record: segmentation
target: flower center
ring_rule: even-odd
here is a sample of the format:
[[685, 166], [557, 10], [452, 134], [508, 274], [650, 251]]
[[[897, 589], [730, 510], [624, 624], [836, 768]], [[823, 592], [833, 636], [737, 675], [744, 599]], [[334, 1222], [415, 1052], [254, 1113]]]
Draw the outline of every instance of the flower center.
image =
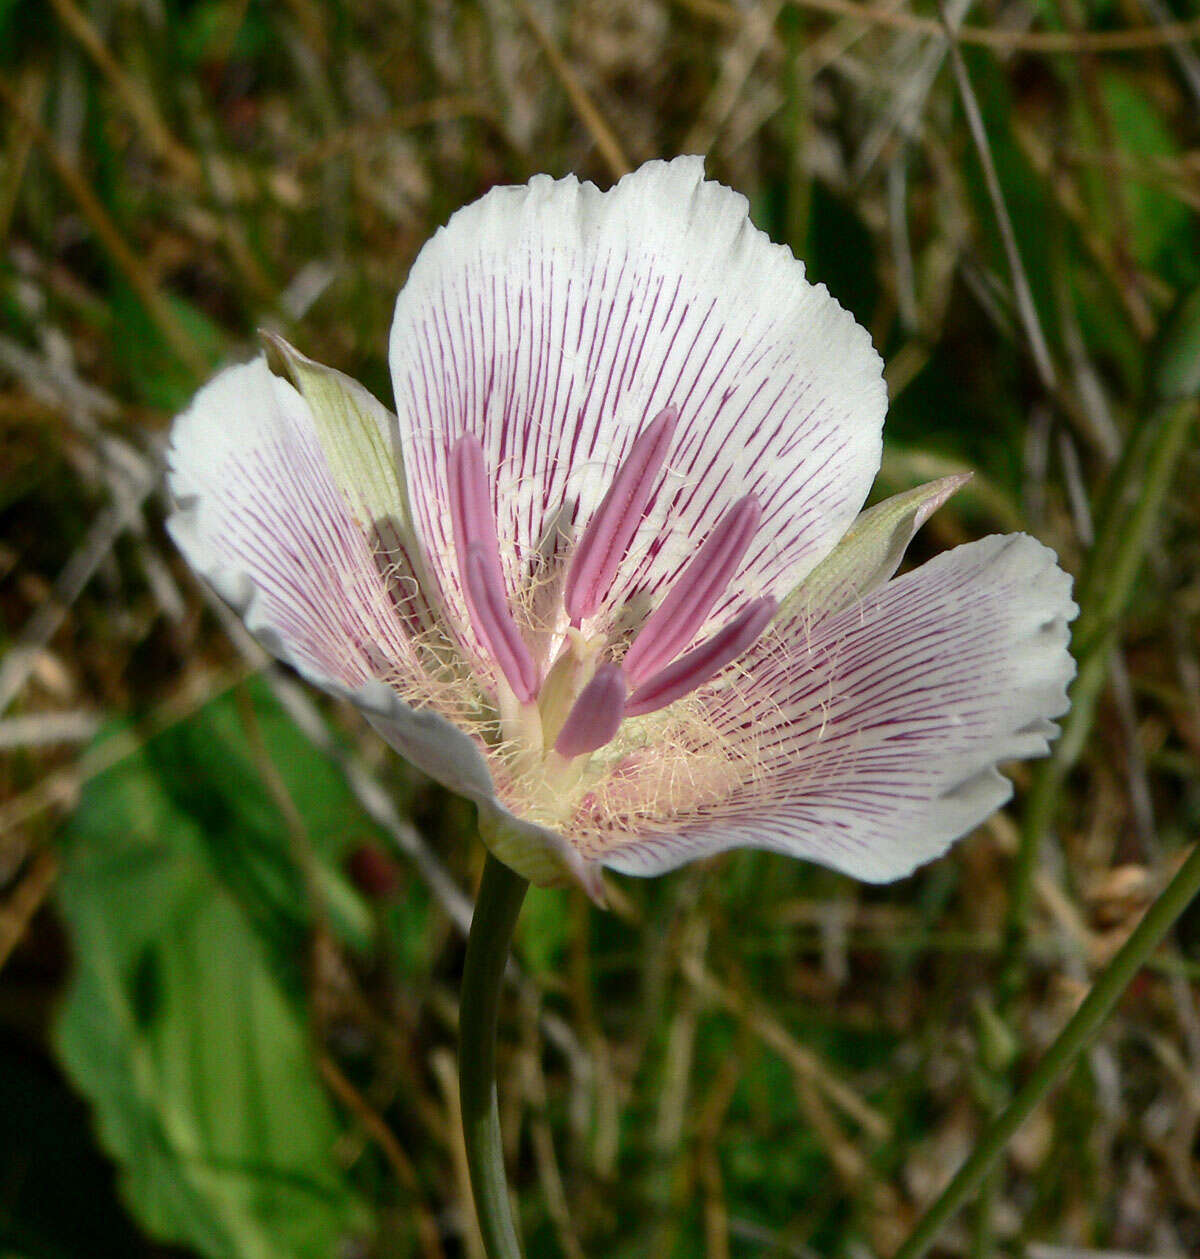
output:
[[655, 610], [647, 617], [621, 660], [599, 659], [607, 645], [603, 637], [586, 637], [581, 626], [599, 610], [646, 514], [679, 418], [674, 406], [662, 409], [638, 436], [577, 543], [563, 586], [563, 606], [569, 626], [558, 657], [543, 679], [511, 611], [504, 588], [495, 521], [488, 508], [489, 490], [483, 450], [477, 437], [465, 433], [453, 444], [448, 462], [450, 511], [461, 586], [471, 626], [522, 712], [505, 724], [523, 733], [523, 743], [536, 731], [540, 747], [562, 769], [613, 741], [624, 719], [646, 715], [677, 701], [713, 678], [754, 644], [773, 617], [778, 602], [768, 595], [750, 600], [716, 632], [687, 651], [736, 574], [761, 521], [762, 508], [753, 494], [739, 499], [728, 508]]

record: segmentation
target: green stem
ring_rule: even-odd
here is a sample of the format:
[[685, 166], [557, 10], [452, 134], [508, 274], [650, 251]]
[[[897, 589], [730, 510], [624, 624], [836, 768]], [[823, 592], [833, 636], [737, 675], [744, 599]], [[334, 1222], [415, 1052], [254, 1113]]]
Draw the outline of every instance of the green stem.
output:
[[529, 883], [488, 852], [469, 933], [460, 1000], [459, 1054], [460, 1095], [466, 1154], [478, 1223], [488, 1259], [521, 1259], [521, 1248], [512, 1217], [504, 1168], [495, 1076], [496, 1029], [498, 1002], [515, 927]]
[[1180, 914], [1200, 890], [1200, 844], [1196, 845], [1159, 898], [1155, 901], [1123, 947], [1119, 950], [1093, 985], [1083, 1002], [1008, 1106], [989, 1127], [947, 1187], [922, 1216], [906, 1241], [892, 1259], [921, 1259], [941, 1229], [979, 1187], [1004, 1150], [1009, 1140], [1100, 1028], [1130, 982]]

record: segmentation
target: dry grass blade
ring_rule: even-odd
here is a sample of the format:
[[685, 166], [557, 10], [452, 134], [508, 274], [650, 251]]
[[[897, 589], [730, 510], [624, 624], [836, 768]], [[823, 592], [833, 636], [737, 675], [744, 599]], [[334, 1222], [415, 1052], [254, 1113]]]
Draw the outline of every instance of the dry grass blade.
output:
[[101, 717], [88, 709], [70, 712], [49, 712], [32, 714], [0, 720], [0, 751], [33, 748], [65, 743], [84, 743], [91, 739], [100, 727]]
[[1047, 393], [1054, 393], [1057, 375], [1043, 331], [995, 166], [982, 115], [963, 58], [956, 44], [957, 33], [939, 0], [943, 29], [949, 40], [949, 55], [970, 131], [983, 171], [987, 188], [1009, 265], [1016, 304], [1039, 376]]
[[[21, 187], [28, 165], [28, 159], [34, 143], [33, 131], [22, 124], [21, 115], [14, 113], [9, 122], [6, 150], [7, 157], [0, 187], [0, 242], [8, 238], [11, 219], [18, 203]], [[33, 67], [24, 76], [15, 91], [23, 112], [36, 115], [41, 107], [47, 85], [46, 76], [39, 70]]]
[[527, 1043], [520, 1057], [525, 1095], [529, 1103], [529, 1129], [539, 1179], [549, 1215], [554, 1224], [559, 1245], [567, 1259], [584, 1259], [584, 1253], [573, 1218], [556, 1151], [555, 1137], [547, 1114], [547, 1087], [541, 1060], [541, 1047], [536, 1032], [539, 1011], [531, 1007], [527, 998], [522, 1002]]
[[364, 810], [394, 841], [399, 849], [411, 860], [454, 924], [464, 936], [469, 930], [472, 912], [471, 903], [413, 825], [403, 819], [378, 779], [355, 757], [340, 747], [309, 693], [274, 667], [271, 659], [246, 630], [241, 622], [216, 595], [204, 588], [205, 598], [249, 668], [255, 672], [265, 669], [268, 684], [274, 696], [309, 740], [339, 765], [351, 790]]
[[619, 179], [633, 168], [614, 132], [605, 119], [540, 18], [527, 0], [510, 0], [531, 31], [580, 118], [598, 148], [614, 179]]
[[756, 63], [773, 36], [776, 21], [785, 0], [763, 0], [747, 12], [730, 47], [725, 53], [721, 76], [700, 111], [695, 123], [684, 140], [680, 152], [707, 154], [736, 105]]
[[85, 538], [56, 581], [53, 593], [31, 617], [15, 642], [0, 661], [0, 713], [6, 710], [23, 689], [40, 655], [63, 623], [71, 608], [121, 535], [137, 518], [145, 501], [157, 481], [157, 471], [131, 489], [127, 498], [112, 505], [98, 516]]
[[195, 184], [201, 180], [202, 170], [199, 160], [172, 135], [150, 96], [123, 68], [112, 54], [91, 19], [71, 0], [50, 0], [62, 24], [79, 43], [101, 72], [141, 128], [143, 137], [151, 149], [184, 181]]
[[180, 321], [135, 252], [126, 241], [83, 175], [62, 151], [42, 124], [28, 112], [25, 104], [10, 86], [0, 77], [0, 99], [31, 134], [45, 153], [54, 171], [105, 248], [140, 298], [149, 317], [184, 364], [191, 368], [198, 380], [207, 375], [210, 366], [207, 359]]
[[177, 690], [152, 713], [138, 732], [121, 732], [107, 739], [97, 747], [89, 748], [75, 764], [48, 774], [27, 790], [0, 802], [0, 839], [25, 826], [47, 811], [73, 805], [86, 783], [140, 750], [153, 735], [187, 719], [217, 697], [244, 681], [251, 674], [244, 667], [232, 670], [209, 671], [198, 669], [188, 674]]
[[463, 1136], [462, 1114], [459, 1097], [459, 1076], [453, 1056], [448, 1050], [440, 1049], [433, 1054], [430, 1063], [447, 1111], [446, 1131], [450, 1134], [462, 1240], [468, 1259], [488, 1259], [477, 1221]]
[[393, 110], [382, 116], [342, 128], [297, 155], [296, 164], [300, 171], [317, 166], [342, 153], [353, 152], [373, 139], [389, 139], [399, 132], [440, 123], [472, 118], [495, 121], [494, 111], [483, 101], [469, 96], [451, 95], [420, 102]]
[[851, 1089], [832, 1075], [818, 1056], [798, 1043], [777, 1020], [765, 1012], [754, 1008], [747, 998], [716, 980], [698, 962], [685, 959], [680, 966], [684, 975], [704, 995], [745, 1020], [764, 1042], [772, 1048], [802, 1077], [812, 1080], [826, 1096], [875, 1140], [883, 1140], [889, 1135], [891, 1127], [887, 1119], [864, 1101]]
[[[29, 1010], [57, 1002], [68, 980], [51, 931], [24, 928], [53, 851], [66, 871], [82, 850], [53, 840], [88, 784], [80, 828], [123, 792], [212, 792], [204, 861], [258, 857], [219, 847], [221, 794], [244, 773], [263, 812], [286, 902], [238, 901], [296, 956], [294, 998], [341, 1130], [317, 1150], [352, 1189], [364, 1228], [346, 1243], [363, 1259], [472, 1253], [455, 1142], [454, 996], [481, 853], [470, 808], [404, 766], [362, 719], [268, 658], [226, 606], [201, 591], [164, 534], [155, 478], [158, 438], [209, 367], [250, 354], [249, 331], [265, 322], [388, 401], [388, 332], [398, 286], [439, 224], [489, 188], [573, 171], [606, 183], [643, 159], [703, 148], [708, 176], [746, 195], [755, 225], [790, 248], [874, 339], [892, 398], [877, 497], [971, 467], [977, 478], [914, 539], [912, 564], [992, 532], [1030, 531], [1094, 584], [1089, 634], [1121, 649], [1088, 665], [1057, 747], [1051, 799], [1036, 763], [1015, 773], [1018, 803], [912, 880], [870, 890], [771, 854], [736, 854], [653, 881], [613, 876], [615, 914], [554, 888], [529, 895], [506, 982], [504, 1137], [533, 1254], [886, 1255], [1077, 1001], [1089, 972], [1108, 964], [1192, 833], [1200, 758], [1200, 535], [1195, 444], [1183, 444], [1127, 611], [1098, 599], [1130, 566], [1091, 560], [1144, 524], [1142, 476], [1105, 505], [1123, 450], [1157, 422], [1155, 349], [1198, 274], [1197, 7], [1168, 0], [977, 5], [948, 0], [953, 42], [932, 4], [900, 0], [535, 0], [251, 4], [244, 0], [0, 5], [0, 237], [0, 515], [0, 689], [14, 698], [0, 724], [0, 942], [22, 940], [0, 977], [0, 1067], [10, 1024], [54, 1079], [55, 1043], [29, 1037]], [[982, 1259], [1031, 1248], [1030, 1259], [1121, 1259], [1198, 1253], [1196, 939], [1187, 919], [1147, 964], [1077, 1077], [1012, 1145], [974, 1239], [964, 1226], [942, 1248]], [[1031, 868], [1017, 997], [1001, 1000], [1013, 949], [1004, 918], [1022, 883], [1018, 817], [1044, 808], [1045, 839]], [[22, 1224], [23, 1189], [111, 1203], [111, 1182], [67, 1184], [34, 1158], [5, 1204], [5, 1223]], [[634, 306], [605, 335], [636, 376], [652, 350]], [[251, 705], [261, 722], [225, 748], [192, 740]], [[973, 995], [1015, 1039], [998, 1067]], [[0, 1113], [21, 1114], [23, 1075], [0, 1072]], [[509, 339], [518, 382], [530, 325], [521, 304]], [[139, 1255], [142, 1248], [89, 1235], [82, 1249]], [[90, 1135], [64, 1122], [56, 1144], [84, 1148]], [[756, 320], [775, 296], [763, 291], [744, 305]], [[292, 754], [314, 767], [311, 783], [293, 778]], [[1069, 1157], [1086, 1131], [1088, 1176]], [[292, 1256], [271, 1230], [261, 1252]]]
[[328, 1054], [320, 1052], [317, 1057], [318, 1067], [328, 1087], [340, 1103], [348, 1109], [379, 1148], [400, 1184], [408, 1191], [409, 1197], [406, 1204], [414, 1213], [421, 1254], [427, 1259], [444, 1259], [445, 1253], [435, 1219], [423, 1197], [420, 1183], [414, 1164], [385, 1120], [371, 1105]]
[[[1002, 51], [1018, 51], [1075, 55], [1082, 53], [1117, 53], [1189, 43], [1200, 37], [1200, 18], [1113, 32], [1022, 32], [998, 30], [979, 26], [964, 26], [957, 33], [958, 42]], [[944, 29], [940, 21], [859, 3], [855, 0], [790, 0], [799, 7], [927, 35], [939, 35]]]
[[58, 875], [58, 861], [54, 852], [47, 847], [36, 854], [0, 909], [0, 970], [3, 969], [11, 954], [24, 936], [30, 924], [51, 890]]

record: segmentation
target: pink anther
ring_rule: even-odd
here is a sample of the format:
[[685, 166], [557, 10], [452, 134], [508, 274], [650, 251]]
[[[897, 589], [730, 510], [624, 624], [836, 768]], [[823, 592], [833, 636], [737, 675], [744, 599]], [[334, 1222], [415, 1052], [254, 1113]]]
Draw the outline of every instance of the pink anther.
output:
[[564, 588], [564, 605], [572, 623], [577, 626], [596, 611], [608, 590], [641, 522], [676, 427], [679, 409], [670, 405], [661, 411], [639, 435], [580, 539]]
[[539, 681], [536, 665], [512, 617], [498, 569], [489, 560], [484, 547], [478, 543], [469, 545], [463, 569], [469, 610], [473, 628], [498, 665], [517, 699], [525, 703], [532, 701], [537, 694]]
[[466, 433], [455, 442], [448, 461], [449, 504], [459, 570], [471, 624], [481, 644], [491, 654], [517, 699], [524, 703], [534, 700], [540, 682], [536, 665], [511, 614], [505, 590], [495, 523], [490, 507], [490, 497], [482, 448], [477, 438]]
[[619, 665], [610, 663], [600, 665], [592, 678], [577, 697], [555, 741], [555, 752], [568, 759], [587, 754], [605, 745], [613, 738], [621, 724], [625, 709], [626, 685], [623, 670]]
[[732, 505], [713, 529], [693, 559], [640, 630], [622, 663], [634, 688], [653, 676], [673, 660], [695, 637], [718, 598], [723, 594], [734, 575], [758, 527], [763, 511], [754, 495], [747, 495]]
[[770, 622], [777, 608], [777, 600], [770, 596], [763, 596], [748, 603], [742, 611], [713, 636], [669, 665], [632, 692], [625, 705], [624, 716], [629, 717], [643, 715], [662, 708], [694, 690], [712, 678], [751, 646]]
[[448, 463], [449, 502], [454, 539], [457, 553], [464, 557], [469, 546], [477, 543], [481, 545], [498, 575], [502, 575], [495, 521], [491, 508], [491, 492], [488, 482], [483, 449], [478, 438], [465, 432], [451, 447]]

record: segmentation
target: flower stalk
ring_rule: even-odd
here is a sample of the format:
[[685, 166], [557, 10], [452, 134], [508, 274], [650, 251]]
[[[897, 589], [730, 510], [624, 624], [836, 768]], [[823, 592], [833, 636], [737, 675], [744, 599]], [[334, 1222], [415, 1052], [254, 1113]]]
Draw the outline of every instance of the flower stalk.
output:
[[460, 1000], [459, 1053], [459, 1080], [465, 1147], [476, 1214], [488, 1259], [521, 1259], [521, 1249], [512, 1215], [504, 1166], [497, 1098], [495, 1065], [497, 1009], [514, 931], [529, 883], [488, 852], [469, 933]]

